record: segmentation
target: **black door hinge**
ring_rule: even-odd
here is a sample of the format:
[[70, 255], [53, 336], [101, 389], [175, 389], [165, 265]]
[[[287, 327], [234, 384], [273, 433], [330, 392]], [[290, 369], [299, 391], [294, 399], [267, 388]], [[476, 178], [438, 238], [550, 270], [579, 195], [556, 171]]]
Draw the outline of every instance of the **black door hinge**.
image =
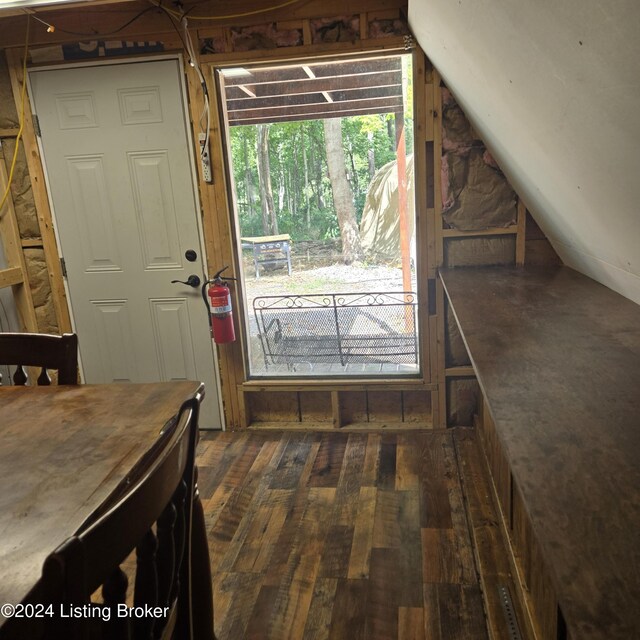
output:
[[60, 263], [62, 272], [62, 276], [65, 278], [67, 278], [67, 272], [66, 263], [64, 257], [60, 257]]
[[37, 114], [32, 114], [32, 118], [34, 130], [36, 136], [41, 137], [42, 137], [40, 125], [39, 120]]

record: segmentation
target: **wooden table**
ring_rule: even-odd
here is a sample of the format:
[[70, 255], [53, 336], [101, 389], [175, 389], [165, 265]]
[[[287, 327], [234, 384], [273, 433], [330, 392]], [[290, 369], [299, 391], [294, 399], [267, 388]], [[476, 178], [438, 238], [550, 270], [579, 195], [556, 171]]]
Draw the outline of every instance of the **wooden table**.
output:
[[530, 268], [497, 268], [442, 270], [442, 281], [466, 343], [498, 437], [523, 502], [572, 640], [611, 640], [640, 638], [640, 307], [576, 271], [563, 267], [550, 269]]
[[[146, 384], [122, 384], [34, 387], [0, 387], [0, 562], [0, 603], [20, 603], [38, 583], [44, 561], [48, 554], [78, 530], [86, 519], [99, 508], [125, 478], [136, 478], [144, 456], [161, 444], [161, 431], [177, 413], [182, 403], [203, 389], [200, 382], [170, 382]], [[0, 615], [0, 629], [6, 620]]]

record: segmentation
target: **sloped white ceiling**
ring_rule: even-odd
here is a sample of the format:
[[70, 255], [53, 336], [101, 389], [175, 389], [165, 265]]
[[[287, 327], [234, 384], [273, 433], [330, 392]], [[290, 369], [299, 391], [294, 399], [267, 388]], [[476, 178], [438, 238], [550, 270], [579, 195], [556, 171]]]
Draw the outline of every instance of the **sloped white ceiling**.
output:
[[564, 262], [640, 304], [640, 1], [628, 0], [409, 0], [409, 20], [412, 32], [515, 187]]

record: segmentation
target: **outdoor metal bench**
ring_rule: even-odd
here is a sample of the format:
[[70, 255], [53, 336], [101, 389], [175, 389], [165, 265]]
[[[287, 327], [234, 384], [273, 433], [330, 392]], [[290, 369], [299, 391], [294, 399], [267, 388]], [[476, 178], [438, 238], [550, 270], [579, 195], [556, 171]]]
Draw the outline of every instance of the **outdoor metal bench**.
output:
[[284, 364], [293, 370], [298, 363], [319, 363], [344, 365], [360, 363], [418, 364], [418, 354], [416, 327], [417, 295], [413, 292], [384, 293], [380, 292], [363, 292], [255, 297], [253, 307], [266, 366]]

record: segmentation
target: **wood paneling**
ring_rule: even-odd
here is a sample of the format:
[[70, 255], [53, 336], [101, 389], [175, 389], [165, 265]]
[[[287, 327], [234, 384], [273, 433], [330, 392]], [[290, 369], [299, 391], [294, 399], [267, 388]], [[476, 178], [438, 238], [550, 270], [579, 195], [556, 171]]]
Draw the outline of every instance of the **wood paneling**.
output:
[[[201, 490], [207, 518], [215, 587], [215, 623], [218, 640], [299, 638], [443, 640], [462, 639], [485, 640], [489, 638], [469, 533], [473, 523], [468, 519], [452, 433], [360, 434], [329, 433], [247, 432], [204, 435], [198, 462], [202, 475]], [[440, 504], [438, 519], [424, 516], [432, 504]], [[482, 518], [495, 516], [486, 505], [476, 513]], [[490, 557], [500, 558], [504, 549], [484, 549]], [[475, 480], [486, 482], [477, 466]], [[499, 544], [498, 539], [489, 539], [484, 545]], [[216, 476], [216, 482], [209, 482], [208, 473]]]

